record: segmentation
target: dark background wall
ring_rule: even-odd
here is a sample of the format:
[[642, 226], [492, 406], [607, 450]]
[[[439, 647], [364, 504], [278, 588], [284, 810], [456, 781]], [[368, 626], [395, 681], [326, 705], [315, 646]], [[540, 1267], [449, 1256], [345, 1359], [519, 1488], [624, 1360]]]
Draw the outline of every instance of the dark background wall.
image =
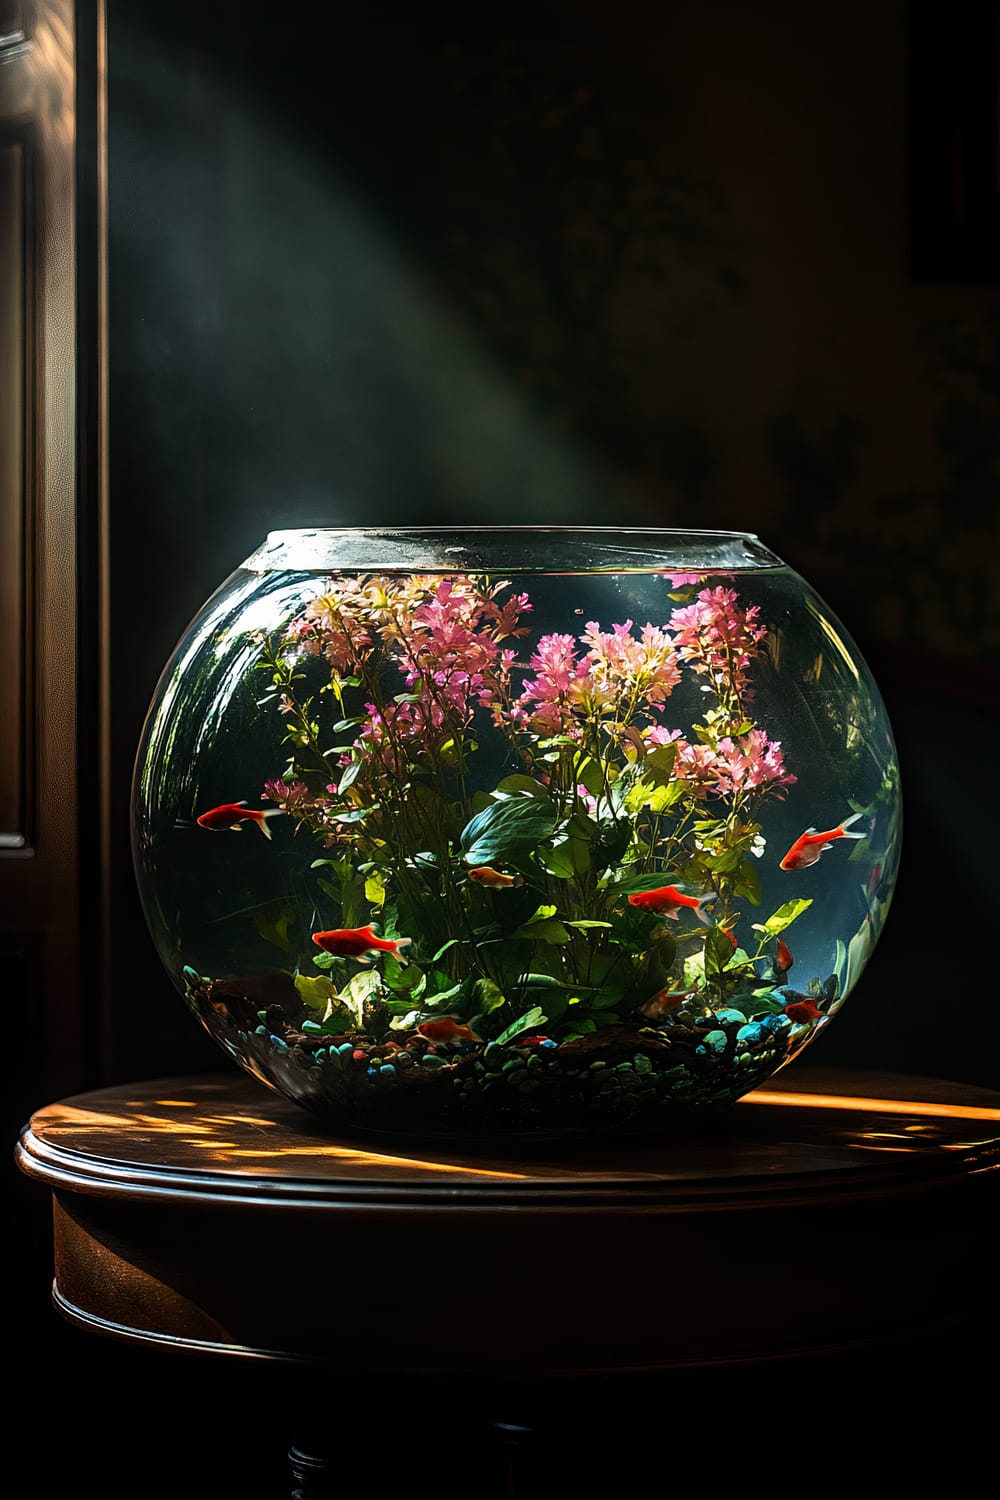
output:
[[[1000, 830], [983, 768], [993, 751], [1000, 670], [997, 495], [1000, 454], [1000, 258], [997, 233], [995, 3], [799, 6], [788, 0], [696, 6], [544, 0], [529, 5], [307, 6], [280, 16], [261, 0], [140, 4], [110, 5], [110, 364], [114, 746], [113, 1075], [122, 1078], [230, 1065], [194, 1024], [162, 975], [137, 906], [128, 851], [128, 779], [144, 712], [162, 664], [199, 605], [270, 530], [299, 525], [487, 521], [729, 527], [755, 531], [823, 594], [858, 641], [880, 684], [899, 738], [907, 813], [903, 870], [889, 923], [863, 984], [809, 1059], [1000, 1084], [1000, 1007], [964, 969], [963, 944], [992, 921], [991, 852]], [[972, 1005], [948, 1011], [942, 997], [964, 982]]]

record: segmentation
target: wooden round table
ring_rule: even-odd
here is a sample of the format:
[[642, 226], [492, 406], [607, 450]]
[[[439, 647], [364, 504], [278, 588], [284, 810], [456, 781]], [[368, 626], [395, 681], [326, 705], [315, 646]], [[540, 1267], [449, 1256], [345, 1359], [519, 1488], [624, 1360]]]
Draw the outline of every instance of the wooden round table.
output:
[[[934, 1079], [792, 1066], [697, 1137], [471, 1149], [447, 1144], [331, 1137], [303, 1111], [241, 1073], [159, 1079], [79, 1094], [35, 1112], [16, 1145], [17, 1164], [52, 1192], [56, 1307], [73, 1324], [120, 1340], [214, 1358], [277, 1361], [371, 1389], [386, 1385], [476, 1389], [491, 1407], [494, 1433], [509, 1444], [500, 1492], [513, 1493], [518, 1441], [535, 1428], [534, 1397], [611, 1377], [643, 1378], [701, 1370], [755, 1372], [780, 1362], [900, 1346], [919, 1350], [950, 1330], [979, 1329], [997, 1316], [996, 1231], [1000, 1201], [1000, 1093]], [[292, 1475], [302, 1497], [333, 1493], [315, 1412], [310, 1432], [291, 1432]]]

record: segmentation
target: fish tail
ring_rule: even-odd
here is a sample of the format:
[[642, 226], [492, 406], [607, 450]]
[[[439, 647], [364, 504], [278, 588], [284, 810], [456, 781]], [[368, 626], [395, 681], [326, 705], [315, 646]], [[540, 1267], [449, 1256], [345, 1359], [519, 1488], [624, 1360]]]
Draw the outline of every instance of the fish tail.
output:
[[709, 917], [705, 913], [704, 908], [718, 899], [717, 893], [712, 892], [705, 895], [698, 899], [697, 903], [694, 909], [697, 918], [706, 925], [711, 925]]
[[272, 836], [266, 820], [266, 814], [262, 812], [255, 819], [263, 834], [270, 841]]
[[844, 820], [839, 827], [839, 831], [842, 837], [853, 839], [862, 839], [867, 836], [865, 832], [846, 832], [847, 829], [863, 815], [858, 811]]

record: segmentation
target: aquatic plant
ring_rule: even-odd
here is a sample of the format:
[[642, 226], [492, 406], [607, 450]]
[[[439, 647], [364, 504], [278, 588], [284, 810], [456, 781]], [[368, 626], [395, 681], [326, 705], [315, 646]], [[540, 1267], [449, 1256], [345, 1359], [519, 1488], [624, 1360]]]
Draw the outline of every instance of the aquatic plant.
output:
[[[579, 635], [549, 633], [529, 645], [532, 600], [506, 581], [480, 575], [334, 575], [284, 630], [256, 637], [268, 704], [284, 717], [288, 763], [262, 787], [262, 797], [318, 843], [312, 911], [291, 908], [269, 924], [269, 938], [287, 949], [311, 1033], [335, 1035], [360, 1029], [381, 1040], [447, 1019], [465, 1035], [502, 1045], [529, 1033], [565, 1043], [628, 1020], [655, 1024], [683, 1001], [713, 1014], [737, 1001], [746, 1020], [786, 1011], [778, 939], [812, 902], [796, 898], [737, 935], [742, 912], [762, 900], [755, 866], [765, 849], [761, 810], [795, 782], [781, 750], [754, 718], [754, 665], [767, 639], [756, 605], [745, 605], [724, 577], [664, 575], [672, 611], [664, 625], [588, 621]], [[670, 696], [686, 675], [702, 690], [703, 710], [686, 735], [670, 724]], [[814, 980], [808, 994], [829, 1004], [836, 992]]]

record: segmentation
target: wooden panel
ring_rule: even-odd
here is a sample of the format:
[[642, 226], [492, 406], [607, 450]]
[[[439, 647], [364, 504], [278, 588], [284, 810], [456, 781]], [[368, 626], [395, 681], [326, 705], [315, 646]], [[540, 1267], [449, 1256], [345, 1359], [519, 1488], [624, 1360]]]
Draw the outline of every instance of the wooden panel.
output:
[[25, 324], [31, 322], [32, 290], [27, 227], [31, 218], [31, 205], [26, 201], [29, 146], [25, 139], [0, 139], [0, 367], [5, 372], [0, 387], [0, 633], [7, 667], [0, 677], [0, 784], [0, 849], [21, 849], [32, 842], [31, 758], [27, 745], [34, 739], [31, 704], [26, 691], [33, 678], [32, 656], [33, 634], [28, 604], [26, 471], [28, 446], [25, 420], [29, 349]]
[[73, 0], [37, 0], [32, 4], [0, 0], [0, 372], [0, 628], [5, 662], [0, 691], [0, 936], [22, 956], [16, 1020], [40, 1062], [31, 1083], [42, 1092], [56, 1092], [80, 1078], [82, 1065], [79, 895], [77, 652], [77, 366], [75, 13]]

